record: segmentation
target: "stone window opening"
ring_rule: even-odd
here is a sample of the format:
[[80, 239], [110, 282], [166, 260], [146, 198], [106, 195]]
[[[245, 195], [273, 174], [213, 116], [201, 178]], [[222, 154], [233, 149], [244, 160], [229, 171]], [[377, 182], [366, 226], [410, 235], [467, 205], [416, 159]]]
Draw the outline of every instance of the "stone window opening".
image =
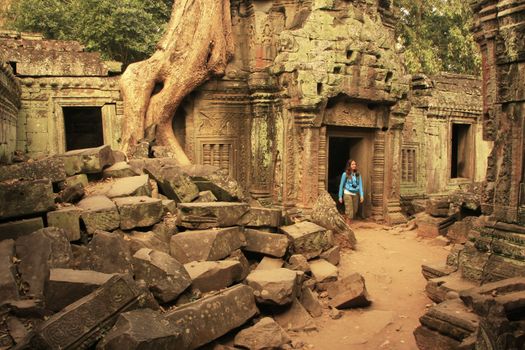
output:
[[102, 111], [100, 107], [63, 107], [65, 137], [66, 151], [78, 149], [98, 147], [104, 144], [102, 116]]
[[465, 124], [453, 123], [451, 127], [451, 171], [450, 175], [452, 179], [459, 178], [471, 178], [472, 174], [473, 166], [471, 158], [472, 152], [473, 152], [471, 138], [471, 124]]
[[402, 148], [401, 167], [401, 181], [404, 183], [416, 183], [417, 179], [417, 175], [416, 171], [417, 167], [417, 157], [415, 148]]

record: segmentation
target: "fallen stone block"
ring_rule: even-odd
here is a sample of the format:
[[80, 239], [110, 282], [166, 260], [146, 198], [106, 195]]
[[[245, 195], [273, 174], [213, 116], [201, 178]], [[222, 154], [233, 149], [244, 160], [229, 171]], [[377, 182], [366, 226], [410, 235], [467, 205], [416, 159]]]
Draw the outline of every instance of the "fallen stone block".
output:
[[66, 186], [63, 190], [59, 192], [56, 198], [56, 202], [61, 203], [75, 203], [79, 201], [84, 197], [85, 193], [84, 186], [80, 184], [76, 184], [72, 186]]
[[450, 275], [452, 273], [457, 271], [457, 268], [449, 265], [440, 266], [422, 265], [422, 275], [426, 278], [424, 279], [429, 280], [434, 278], [438, 278]]
[[124, 197], [135, 196], [150, 196], [152, 192], [150, 184], [148, 175], [142, 175], [116, 179], [111, 185], [111, 186], [107, 192], [101, 194], [105, 195], [110, 198]]
[[136, 231], [132, 231], [130, 234], [126, 234], [123, 238], [129, 242], [130, 251], [132, 255], [142, 248], [147, 248], [163, 252], [169, 254], [170, 250], [169, 242], [168, 244], [163, 239], [161, 235], [153, 231], [143, 232]]
[[133, 266], [136, 280], [143, 279], [149, 287], [153, 295], [161, 302], [166, 303], [174, 300], [192, 283], [192, 279], [182, 264], [166, 253], [144, 248], [135, 253], [133, 257]]
[[15, 239], [15, 240], [19, 237], [29, 234], [40, 229], [44, 228], [43, 219], [39, 217], [37, 218], [27, 219], [23, 220], [7, 222], [0, 225], [0, 240], [5, 239]]
[[332, 247], [333, 245], [333, 236], [331, 231], [328, 231], [324, 228], [311, 222], [305, 221], [292, 225], [281, 227], [281, 231], [288, 235], [291, 241], [290, 249], [293, 254], [303, 254], [308, 260], [319, 256], [324, 251]]
[[339, 212], [335, 201], [327, 191], [321, 190], [318, 196], [311, 213], [311, 218], [312, 222], [333, 232], [341, 234], [347, 238], [350, 246], [354, 247], [357, 242], [355, 235], [351, 228], [346, 223], [343, 217]]
[[480, 317], [474, 313], [458, 298], [455, 299], [447, 300], [430, 308], [425, 315], [420, 318], [421, 324], [430, 328], [444, 334], [451, 336], [457, 340], [463, 340], [476, 332], [478, 328]]
[[15, 247], [17, 257], [20, 261], [18, 268], [21, 277], [25, 284], [27, 289], [26, 295], [30, 296], [39, 297], [43, 296], [45, 281], [48, 279], [50, 268], [69, 268], [71, 263], [72, 255], [72, 250], [67, 235], [61, 228], [48, 227], [37, 231], [29, 235], [23, 236], [17, 239]]
[[47, 221], [49, 227], [55, 227], [63, 229], [67, 236], [70, 241], [74, 241], [79, 240], [81, 236], [80, 221], [81, 214], [83, 210], [80, 208], [73, 206], [69, 207], [65, 207], [61, 209], [47, 213]]
[[241, 226], [246, 224], [247, 220], [245, 215], [249, 209], [248, 205], [244, 203], [220, 202], [214, 202], [212, 203], [180, 203], [178, 206], [177, 219], [178, 217], [178, 225], [192, 229], [203, 229], [217, 227]]
[[92, 196], [84, 199], [76, 205], [83, 210], [81, 218], [85, 225], [87, 232], [91, 234], [98, 230], [109, 231], [116, 229], [120, 226], [120, 216], [116, 205], [108, 198], [104, 196]]
[[519, 277], [509, 278], [495, 282], [487, 283], [482, 286], [460, 292], [460, 297], [469, 309], [467, 310], [473, 310], [480, 318], [478, 335], [476, 345], [476, 349], [488, 348], [497, 349], [518, 349], [523, 348], [524, 342], [524, 327], [525, 317], [523, 312], [525, 303], [525, 278], [522, 276]]
[[256, 270], [251, 272], [247, 277], [245, 281], [251, 287], [258, 303], [274, 305], [283, 305], [290, 304], [296, 297], [299, 291], [299, 287], [297, 281], [298, 277], [297, 272], [283, 268], [278, 269], [264, 270]]
[[0, 183], [0, 198], [3, 198], [0, 202], [0, 219], [6, 219], [47, 212], [55, 209], [55, 199], [51, 182], [48, 180], [35, 180], [33, 181], [9, 181]]
[[340, 249], [338, 245], [335, 246], [325, 251], [320, 254], [320, 258], [325, 260], [333, 265], [338, 265], [340, 260]]
[[120, 217], [120, 228], [124, 230], [132, 229], [138, 227], [146, 227], [151, 226], [159, 222], [163, 214], [162, 200], [143, 196], [136, 197], [128, 197], [116, 198], [113, 200], [117, 207]]
[[472, 341], [478, 329], [480, 320], [479, 317], [468, 309], [459, 298], [447, 300], [429, 309], [426, 314], [420, 318], [421, 326], [413, 332], [417, 342], [419, 349], [454, 349], [475, 348], [464, 345], [474, 345]]
[[87, 270], [77, 270], [56, 268], [50, 270], [49, 278], [45, 284], [44, 300], [46, 308], [54, 312], [58, 312], [67, 306], [91, 293], [109, 280], [113, 275]]
[[244, 280], [246, 277], [251, 271], [250, 264], [249, 262], [243, 253], [240, 249], [238, 249], [234, 251], [224, 260], [228, 260], [237, 261], [241, 264], [242, 272], [240, 278], [240, 280]]
[[243, 270], [240, 262], [229, 260], [222, 261], [211, 261], [191, 262], [183, 265], [191, 278], [191, 282], [192, 288], [197, 289], [203, 293], [222, 289], [230, 286], [236, 282], [240, 282]]
[[312, 274], [318, 283], [322, 283], [336, 281], [338, 277], [338, 268], [330, 263], [323, 259], [318, 259], [310, 261], [310, 267]]
[[198, 197], [192, 202], [216, 202], [217, 200], [217, 199], [214, 194], [210, 191], [209, 190], [207, 191], [200, 191]]
[[136, 176], [138, 175], [129, 164], [124, 161], [119, 161], [121, 162], [117, 162], [111, 166], [103, 170], [103, 178], [123, 178]]
[[148, 350], [171, 349], [182, 349], [184, 345], [182, 341], [181, 329], [170, 322], [159, 312], [149, 309], [139, 309], [120, 314], [113, 328], [108, 332], [97, 346], [97, 349], [104, 350], [133, 349]]
[[456, 220], [455, 216], [447, 217], [434, 217], [425, 213], [421, 213], [416, 216], [417, 232], [419, 236], [429, 238], [434, 238], [440, 235], [445, 235], [448, 229]]
[[414, 332], [414, 336], [416, 340], [416, 343], [419, 350], [452, 350], [473, 349], [473, 347], [462, 347], [461, 342], [454, 339], [441, 334], [426, 327], [418, 326]]
[[288, 237], [283, 234], [279, 234], [269, 233], [261, 231], [250, 229], [246, 229], [244, 233], [246, 240], [246, 245], [243, 250], [256, 253], [259, 253], [279, 258], [284, 256], [288, 248], [289, 242]]
[[168, 167], [175, 167], [180, 165], [177, 159], [173, 158], [165, 157], [159, 158], [151, 158], [131, 159], [127, 162], [132, 168], [132, 169], [139, 174], [143, 174], [145, 173], [144, 169], [147, 167], [161, 167], [159, 168]]
[[165, 316], [167, 320], [173, 323], [182, 330], [184, 346], [177, 348], [182, 350], [189, 349], [195, 349], [216, 339], [230, 331], [240, 326], [258, 313], [252, 289], [245, 285], [236, 285], [218, 293], [188, 304], [183, 305], [167, 313]]
[[252, 227], [272, 227], [276, 228], [281, 226], [283, 221], [281, 209], [266, 208], [262, 207], [250, 207], [250, 210], [247, 215], [248, 217], [246, 225]]
[[455, 293], [457, 296], [460, 291], [469, 289], [478, 285], [471, 281], [464, 279], [459, 272], [454, 272], [450, 274], [442, 277], [429, 279], [425, 288], [425, 291], [428, 297], [433, 301], [437, 303], [440, 303], [447, 299], [447, 294], [451, 293]]
[[289, 269], [294, 270], [306, 272], [310, 272], [311, 270], [307, 258], [300, 254], [293, 254], [288, 260], [288, 262], [285, 267]]
[[264, 317], [253, 326], [242, 330], [235, 336], [234, 343], [235, 346], [245, 349], [253, 350], [276, 349], [282, 349], [284, 345], [291, 343], [291, 340], [287, 333], [270, 317]]
[[132, 260], [127, 242], [119, 234], [100, 231], [95, 231], [93, 238], [89, 243], [83, 252], [76, 257], [75, 266], [77, 269], [90, 270], [106, 273], [122, 273], [124, 274], [133, 272], [131, 260]]
[[160, 192], [169, 198], [179, 203], [189, 203], [198, 197], [199, 193], [198, 187], [191, 181], [190, 177], [183, 173], [180, 167], [174, 166], [154, 164], [153, 163], [145, 165], [144, 172], [150, 175], [158, 184]]
[[157, 234], [160, 239], [168, 244], [170, 244], [172, 236], [178, 233], [179, 231], [176, 223], [177, 221], [176, 217], [172, 215], [165, 215], [159, 223], [153, 226], [152, 231]]
[[322, 306], [315, 292], [309, 288], [305, 286], [303, 286], [300, 298], [300, 302], [305, 309], [309, 312], [312, 317], [320, 317], [322, 314]]
[[66, 174], [63, 160], [56, 157], [49, 157], [44, 159], [35, 161], [19, 163], [5, 166], [0, 166], [0, 182], [8, 180], [22, 180], [20, 179], [31, 181], [33, 180], [46, 179], [53, 183], [62, 181], [66, 178]]
[[448, 197], [439, 196], [441, 197], [432, 197], [427, 200], [426, 207], [426, 213], [434, 217], [445, 217], [449, 216], [449, 206], [450, 206], [449, 202]]
[[155, 306], [143, 289], [139, 288], [129, 275], [116, 275], [98, 289], [74, 303], [69, 305], [58, 313], [52, 316], [35, 329], [35, 333], [30, 343], [31, 348], [40, 349], [71, 349], [88, 348], [97, 342], [114, 324], [119, 314], [128, 311], [138, 308]]
[[329, 305], [334, 308], [341, 309], [346, 308], [365, 307], [370, 305], [371, 303], [365, 284], [364, 278], [359, 273], [353, 273], [341, 279], [328, 288], [328, 294], [331, 299]]
[[100, 173], [106, 167], [114, 163], [113, 153], [109, 145], [105, 145], [99, 147], [93, 148], [73, 150], [57, 156], [64, 161], [65, 168], [67, 175], [74, 175], [78, 173], [90, 174], [91, 173]]
[[459, 244], [463, 244], [467, 242], [469, 235], [470, 231], [476, 226], [478, 221], [479, 221], [477, 217], [467, 217], [462, 220], [456, 222], [449, 227], [447, 233], [447, 237], [451, 242]]
[[181, 167], [185, 174], [189, 175], [194, 183], [198, 186], [199, 191], [211, 191], [219, 201], [231, 202], [232, 201], [244, 201], [246, 197], [240, 185], [232, 178], [228, 176], [228, 171], [217, 167], [206, 165], [190, 165]]
[[15, 255], [15, 242], [11, 239], [8, 239], [0, 241], [0, 300], [6, 301], [7, 300], [19, 300], [19, 292], [17, 283], [15, 278], [16, 274], [16, 268], [13, 263], [13, 259]]
[[79, 184], [83, 186], [84, 188], [89, 185], [88, 184], [88, 179], [86, 174], [79, 174], [67, 177], [63, 184], [62, 189], [68, 186], [72, 187]]
[[220, 260], [228, 256], [235, 250], [241, 248], [244, 244], [244, 238], [242, 233], [238, 227], [193, 231], [187, 231], [179, 233], [171, 237], [170, 248], [170, 254], [181, 263], [186, 263], [194, 261], [213, 261]]
[[312, 317], [310, 315], [304, 308], [298, 300], [294, 299], [290, 306], [284, 310], [273, 315], [274, 320], [284, 329], [288, 331], [312, 331], [317, 329]]
[[265, 270], [278, 269], [284, 266], [284, 260], [277, 258], [264, 257], [258, 264], [256, 268], [256, 270]]

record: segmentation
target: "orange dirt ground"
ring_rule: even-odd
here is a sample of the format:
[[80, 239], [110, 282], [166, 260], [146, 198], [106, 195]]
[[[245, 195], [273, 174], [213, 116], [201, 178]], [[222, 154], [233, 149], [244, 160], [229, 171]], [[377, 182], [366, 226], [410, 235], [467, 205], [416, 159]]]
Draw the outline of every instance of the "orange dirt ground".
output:
[[364, 276], [367, 289], [372, 300], [372, 306], [362, 309], [344, 310], [342, 317], [336, 320], [331, 319], [326, 309], [320, 318], [315, 319], [318, 331], [290, 334], [296, 346], [302, 343], [304, 349], [337, 350], [358, 350], [385, 349], [406, 350], [417, 349], [413, 333], [414, 329], [419, 325], [419, 318], [432, 303], [426, 296], [424, 291], [426, 282], [421, 273], [421, 264], [444, 264], [449, 251], [447, 247], [439, 246], [431, 239], [418, 238], [415, 230], [403, 232], [401, 228], [391, 228], [365, 221], [351, 224], [359, 244], [355, 251], [342, 250], [339, 275], [344, 276], [351, 272], [359, 272]]

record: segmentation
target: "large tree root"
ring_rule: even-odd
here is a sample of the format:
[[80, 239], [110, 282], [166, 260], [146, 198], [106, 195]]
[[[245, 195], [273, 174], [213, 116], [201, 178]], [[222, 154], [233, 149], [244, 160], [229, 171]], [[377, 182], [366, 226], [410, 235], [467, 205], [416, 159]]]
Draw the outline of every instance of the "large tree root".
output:
[[157, 124], [157, 145], [169, 146], [181, 164], [189, 164], [189, 159], [174, 135], [172, 127], [172, 120], [183, 98], [212, 76], [223, 74], [227, 64], [233, 53], [233, 44], [231, 30], [230, 0], [177, 0], [174, 4], [169, 24], [163, 37], [157, 46], [156, 52], [147, 60], [131, 64], [122, 75], [120, 83], [124, 104], [124, 121], [122, 133], [122, 148], [126, 153], [138, 141], [144, 137], [144, 132], [149, 126]]

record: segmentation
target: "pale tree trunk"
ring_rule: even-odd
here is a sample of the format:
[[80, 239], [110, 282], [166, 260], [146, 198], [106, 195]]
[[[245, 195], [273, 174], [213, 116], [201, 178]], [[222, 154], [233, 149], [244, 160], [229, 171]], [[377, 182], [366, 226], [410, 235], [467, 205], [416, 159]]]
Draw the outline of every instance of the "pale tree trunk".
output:
[[233, 53], [233, 44], [231, 30], [230, 0], [176, 0], [173, 6], [171, 17], [166, 32], [158, 44], [156, 52], [147, 60], [131, 64], [123, 74], [120, 82], [124, 105], [124, 121], [122, 135], [123, 150], [127, 152], [138, 141], [144, 137], [144, 132], [149, 126], [157, 124], [157, 144], [169, 147], [181, 164], [189, 164], [189, 160], [173, 133], [172, 120], [182, 100], [193, 90], [212, 76], [223, 74], [227, 64]]

